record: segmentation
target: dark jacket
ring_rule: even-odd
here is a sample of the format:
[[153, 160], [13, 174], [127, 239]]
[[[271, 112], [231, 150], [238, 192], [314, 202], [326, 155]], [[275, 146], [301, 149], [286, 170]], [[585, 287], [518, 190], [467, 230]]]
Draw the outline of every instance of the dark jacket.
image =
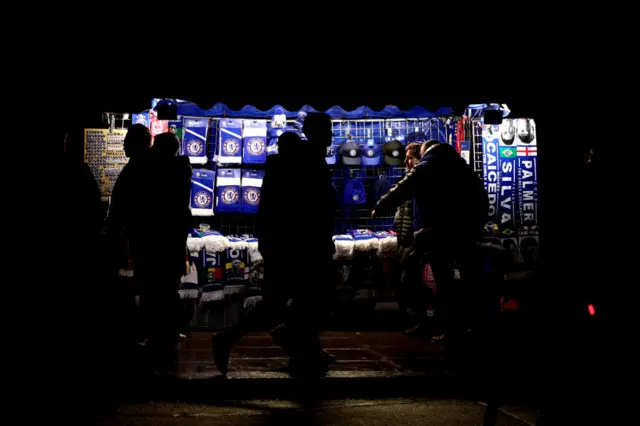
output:
[[186, 240], [191, 217], [189, 208], [190, 184], [192, 169], [188, 158], [183, 156], [162, 158], [152, 155], [143, 158], [131, 160], [122, 171], [114, 187], [109, 217], [110, 233], [117, 233], [122, 229], [129, 240], [132, 257], [150, 259], [156, 264], [171, 268], [177, 273], [184, 269], [184, 255], [186, 248]]
[[[334, 251], [332, 237], [334, 230], [335, 205], [336, 193], [332, 184], [330, 171], [323, 157], [312, 153], [305, 153], [304, 145], [300, 145], [294, 153], [281, 152], [280, 154], [268, 157], [261, 193], [256, 225], [256, 230], [259, 240], [259, 249], [265, 260], [272, 255], [280, 253], [285, 256], [291, 257], [297, 254], [306, 258], [312, 255], [323, 256], [331, 256]], [[296, 253], [292, 248], [292, 240], [301, 239], [298, 245], [305, 248]]]
[[414, 229], [414, 225], [413, 208], [414, 200], [412, 199], [403, 203], [397, 208], [394, 219], [394, 229], [397, 234], [398, 244], [398, 248], [405, 247], [409, 247], [412, 245]]
[[139, 180], [143, 170], [143, 160], [139, 159], [130, 159], [128, 163], [124, 166], [113, 187], [108, 217], [108, 226], [110, 231], [117, 234], [121, 231], [129, 232], [132, 224], [133, 206], [133, 199], [135, 195]]
[[377, 203], [376, 210], [381, 212], [393, 209], [415, 197], [417, 206], [420, 211], [420, 219], [423, 227], [454, 237], [479, 237], [487, 218], [488, 206], [488, 198], [482, 182], [475, 173], [453, 148], [447, 145], [440, 145], [426, 152], [419, 164], [415, 167], [383, 197]]

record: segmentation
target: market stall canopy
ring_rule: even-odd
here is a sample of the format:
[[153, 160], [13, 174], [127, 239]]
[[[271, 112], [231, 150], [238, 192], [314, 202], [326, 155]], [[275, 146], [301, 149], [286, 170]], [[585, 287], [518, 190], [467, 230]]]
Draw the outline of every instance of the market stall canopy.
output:
[[[152, 105], [153, 110], [160, 103], [170, 104], [174, 102], [177, 106], [177, 114], [182, 116], [205, 117], [231, 117], [254, 118], [270, 118], [276, 114], [284, 114], [289, 118], [295, 118], [300, 111], [309, 112], [319, 112], [307, 104], [296, 111], [289, 111], [280, 105], [276, 105], [266, 111], [262, 111], [251, 105], [247, 105], [239, 110], [232, 110], [222, 103], [218, 103], [209, 109], [202, 109], [196, 104], [188, 101], [178, 100], [164, 100], [154, 99]], [[334, 119], [364, 119], [369, 118], [373, 119], [414, 118], [422, 118], [445, 117], [453, 115], [453, 109], [449, 107], [442, 107], [433, 113], [421, 106], [416, 106], [405, 112], [394, 106], [387, 106], [380, 111], [375, 111], [366, 106], [362, 106], [352, 111], [346, 111], [339, 106], [333, 106], [325, 112]]]

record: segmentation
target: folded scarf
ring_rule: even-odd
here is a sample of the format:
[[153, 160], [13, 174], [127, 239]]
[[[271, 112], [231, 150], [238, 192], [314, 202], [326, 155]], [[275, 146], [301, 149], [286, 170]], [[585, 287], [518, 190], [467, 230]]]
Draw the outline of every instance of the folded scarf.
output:
[[333, 238], [335, 249], [335, 253], [333, 257], [336, 260], [343, 260], [352, 259], [354, 254], [355, 246], [355, 242], [354, 238], [350, 235], [334, 235]]

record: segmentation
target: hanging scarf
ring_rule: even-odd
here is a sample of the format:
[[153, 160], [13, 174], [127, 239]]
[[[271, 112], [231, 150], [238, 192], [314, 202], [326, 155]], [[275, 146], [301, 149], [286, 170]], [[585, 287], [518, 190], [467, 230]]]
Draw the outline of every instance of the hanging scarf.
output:
[[247, 250], [247, 241], [241, 238], [228, 237], [229, 245], [224, 254], [224, 278], [225, 282], [224, 295], [234, 295], [244, 292], [246, 285], [245, 271], [247, 264], [247, 259], [248, 255]]
[[258, 239], [254, 238], [247, 238], [247, 243], [248, 259], [247, 266], [245, 270], [246, 282], [245, 295], [245, 299], [243, 303], [243, 308], [244, 310], [255, 308], [262, 299], [262, 289], [264, 281], [264, 270], [263, 259], [258, 249]]
[[499, 155], [498, 144], [498, 136], [499, 131], [497, 126], [486, 125], [482, 124], [483, 165], [484, 187], [487, 192], [489, 201], [489, 206], [487, 222], [500, 223], [498, 207], [498, 195], [500, 191], [498, 160]]
[[204, 256], [205, 276], [203, 284], [201, 303], [204, 303], [223, 300], [225, 295], [224, 290], [224, 283], [223, 264], [222, 260], [224, 251], [229, 245], [229, 240], [217, 232], [209, 231], [201, 234], [204, 245]]
[[201, 270], [201, 252], [204, 246], [204, 243], [201, 238], [187, 237], [187, 249], [188, 253], [187, 262], [187, 270], [185, 275], [181, 279], [181, 287], [179, 291], [180, 297], [182, 299], [197, 299], [199, 292], [199, 273]]

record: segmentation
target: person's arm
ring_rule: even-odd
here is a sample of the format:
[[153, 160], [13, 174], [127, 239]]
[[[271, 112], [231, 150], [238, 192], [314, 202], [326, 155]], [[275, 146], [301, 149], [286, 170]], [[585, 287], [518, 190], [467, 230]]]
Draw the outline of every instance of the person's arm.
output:
[[375, 216], [382, 212], [386, 212], [395, 209], [403, 203], [415, 197], [416, 192], [420, 181], [423, 180], [426, 171], [424, 165], [420, 164], [407, 173], [404, 178], [394, 185], [388, 193], [381, 197], [379, 201], [376, 204], [373, 214]]

